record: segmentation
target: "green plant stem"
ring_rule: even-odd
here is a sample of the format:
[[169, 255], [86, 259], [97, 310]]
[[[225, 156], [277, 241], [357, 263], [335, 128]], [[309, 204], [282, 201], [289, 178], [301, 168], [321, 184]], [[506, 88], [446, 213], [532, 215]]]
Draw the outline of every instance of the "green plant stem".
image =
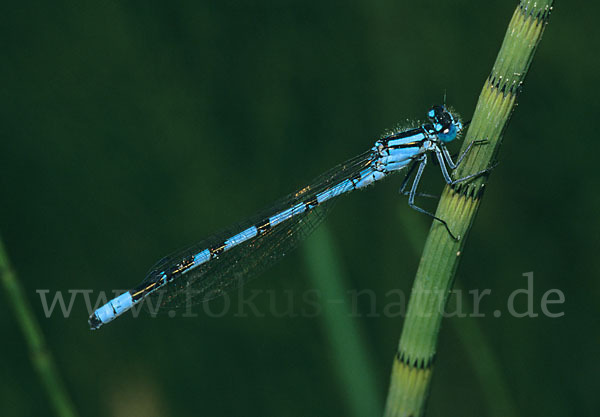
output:
[[73, 417], [77, 415], [60, 377], [51, 355], [46, 346], [42, 333], [15, 274], [13, 270], [1, 240], [0, 241], [0, 279], [5, 290], [8, 302], [14, 311], [15, 317], [24, 334], [26, 343], [29, 349], [32, 362], [53, 407], [56, 415], [62, 417]]
[[[385, 416], [423, 416], [430, 384], [442, 314], [448, 298], [466, 239], [479, 207], [487, 176], [482, 176], [469, 183], [462, 183], [453, 187], [446, 185], [435, 215], [446, 220], [451, 230], [462, 238], [458, 242], [451, 239], [443, 226], [436, 221], [432, 224], [413, 286], [406, 317], [393, 367], [385, 412]], [[522, 0], [514, 13], [501, 48], [491, 73], [484, 85], [466, 138], [463, 144], [463, 150], [474, 140], [487, 139], [487, 144], [475, 146], [454, 174], [455, 179], [490, 167], [498, 151], [502, 136], [514, 108], [521, 86], [545, 27], [551, 10], [552, 0]]]
[[[494, 349], [486, 338], [480, 325], [480, 321], [476, 318], [463, 317], [449, 320], [451, 326], [460, 339], [474, 373], [478, 379], [476, 383], [480, 388], [487, 406], [488, 417], [518, 417], [517, 409], [509, 387]], [[406, 237], [406, 243], [416, 255], [420, 254], [421, 247], [419, 234], [425, 230], [425, 218], [421, 216], [415, 216], [411, 217], [403, 215], [398, 219], [402, 226], [402, 235]], [[472, 305], [468, 297], [462, 297], [460, 302], [466, 311], [472, 311]], [[459, 291], [465, 292], [456, 281], [453, 286]]]

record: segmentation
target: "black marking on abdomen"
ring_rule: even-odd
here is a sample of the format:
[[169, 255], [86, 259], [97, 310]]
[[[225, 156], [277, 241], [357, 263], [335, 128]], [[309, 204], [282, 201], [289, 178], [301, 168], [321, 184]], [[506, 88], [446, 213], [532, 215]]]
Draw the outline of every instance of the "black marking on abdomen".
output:
[[356, 189], [356, 186], [359, 181], [362, 180], [363, 177], [361, 173], [358, 173], [351, 177], [350, 180], [353, 186], [353, 189]]
[[271, 227], [270, 219], [268, 218], [256, 225], [258, 235], [263, 234], [270, 230], [272, 226]]
[[306, 210], [310, 210], [315, 207], [319, 205], [317, 197], [316, 196], [312, 199], [308, 201], [307, 201], [304, 203]]
[[211, 258], [215, 258], [224, 251], [226, 245], [224, 241], [223, 243], [218, 244], [210, 248], [209, 249], [210, 254]]
[[192, 266], [194, 262], [194, 256], [190, 255], [182, 260], [181, 262], [174, 266], [168, 271], [165, 272], [167, 276], [166, 281], [171, 281], [175, 276], [184, 272]]
[[149, 283], [142, 284], [134, 289], [135, 290], [130, 291], [133, 303], [137, 302], [143, 298], [148, 294], [157, 288], [161, 286], [162, 278], [156, 277], [157, 279]]

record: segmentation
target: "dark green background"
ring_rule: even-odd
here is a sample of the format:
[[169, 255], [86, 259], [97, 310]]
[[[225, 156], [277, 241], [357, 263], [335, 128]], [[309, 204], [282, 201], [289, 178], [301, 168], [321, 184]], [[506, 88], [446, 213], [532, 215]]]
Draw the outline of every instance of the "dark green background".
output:
[[[86, 303], [77, 295], [70, 316], [45, 318], [37, 290], [94, 289], [94, 293], [128, 288], [140, 282], [150, 265], [165, 254], [246, 217], [338, 163], [367, 149], [385, 129], [423, 117], [429, 105], [446, 100], [466, 118], [472, 114], [481, 88], [491, 68], [516, 2], [497, 1], [371, 2], [227, 1], [175, 3], [107, 1], [5, 5], [0, 9], [2, 49], [1, 63], [0, 232], [78, 411], [85, 416], [162, 415], [335, 416], [352, 414], [332, 363], [338, 346], [331, 346], [321, 317], [236, 317], [234, 309], [221, 318], [122, 318], [98, 332], [88, 331]], [[491, 288], [481, 307], [486, 319], [447, 319], [442, 328], [428, 416], [493, 416], [494, 400], [483, 395], [489, 380], [478, 376], [492, 365], [500, 368], [504, 384], [519, 415], [592, 416], [598, 410], [599, 283], [598, 103], [597, 2], [568, 2], [558, 4], [531, 68], [458, 272], [458, 285], [465, 290]], [[342, 199], [327, 220], [349, 289], [373, 289], [381, 312], [390, 289], [410, 290], [417, 263], [430, 220], [410, 210], [397, 192], [401, 175], [370, 189]], [[0, 400], [2, 416], [37, 416], [53, 414], [32, 366], [13, 313], [4, 301], [0, 316], [2, 340]], [[354, 318], [367, 347], [381, 404], [385, 398], [391, 363], [402, 325], [402, 318], [366, 317], [370, 306], [360, 303], [362, 317]], [[522, 273], [534, 271], [536, 312], [543, 292], [556, 287], [565, 293], [564, 318], [493, 318], [494, 309], [505, 311], [509, 293], [526, 285]], [[300, 308], [302, 291], [310, 289], [305, 256], [300, 249], [248, 286], [253, 289], [272, 290], [281, 302], [291, 289]], [[490, 347], [493, 359], [482, 359], [462, 325], [475, 325]], [[429, 168], [422, 188], [439, 192], [442, 183], [437, 166]], [[263, 294], [256, 303], [268, 313], [269, 297]]]

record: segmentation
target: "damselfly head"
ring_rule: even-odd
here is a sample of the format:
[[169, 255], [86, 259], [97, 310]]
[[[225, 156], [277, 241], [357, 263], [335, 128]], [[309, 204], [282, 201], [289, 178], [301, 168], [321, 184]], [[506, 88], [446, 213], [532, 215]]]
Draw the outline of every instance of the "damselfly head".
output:
[[431, 108], [428, 113], [428, 117], [438, 138], [443, 142], [449, 142], [455, 139], [463, 128], [462, 124], [459, 119], [453, 115], [443, 106], [436, 105]]

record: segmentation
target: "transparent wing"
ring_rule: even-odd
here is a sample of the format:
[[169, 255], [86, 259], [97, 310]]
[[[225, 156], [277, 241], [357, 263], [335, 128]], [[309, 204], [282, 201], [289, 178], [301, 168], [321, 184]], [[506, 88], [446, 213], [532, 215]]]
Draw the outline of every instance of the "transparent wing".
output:
[[[218, 256], [197, 267], [186, 272], [149, 296], [150, 299], [145, 301], [152, 311], [186, 307], [216, 297], [243, 284], [275, 263], [293, 249], [317, 227], [333, 205], [335, 198], [303, 213], [296, 215], [263, 233], [222, 253]], [[232, 228], [222, 231], [195, 245], [166, 257], [152, 267], [144, 282], [153, 282], [161, 271], [169, 270], [171, 266], [179, 264], [182, 260], [221, 243], [240, 232], [276, 214], [295, 206], [299, 203], [311, 200], [318, 194], [346, 179], [351, 178], [370, 165], [374, 157], [372, 152], [368, 151], [334, 168], [317, 178], [308, 186], [287, 196], [269, 208]]]

